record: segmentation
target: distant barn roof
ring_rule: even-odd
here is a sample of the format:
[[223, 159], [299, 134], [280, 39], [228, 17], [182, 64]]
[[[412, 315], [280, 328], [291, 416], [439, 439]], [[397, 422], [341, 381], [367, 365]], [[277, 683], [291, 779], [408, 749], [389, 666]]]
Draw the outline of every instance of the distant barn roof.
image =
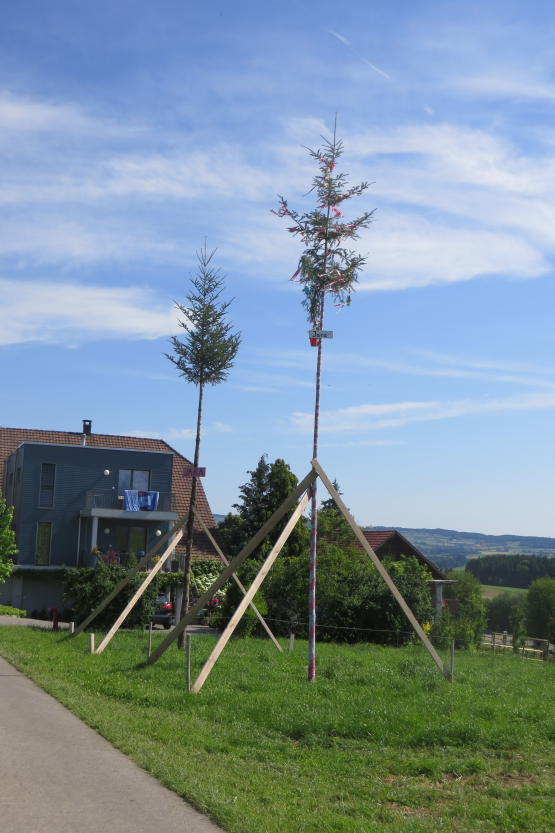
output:
[[[176, 496], [176, 508], [180, 516], [188, 510], [190, 498], [192, 479], [186, 479], [181, 476], [183, 465], [191, 465], [190, 461], [179, 453], [163, 440], [159, 439], [90, 433], [86, 438], [87, 446], [118, 448], [147, 451], [173, 452], [174, 456], [172, 490]], [[0, 489], [3, 483], [5, 459], [20, 445], [25, 442], [70, 444], [81, 445], [82, 432], [73, 432], [10, 428], [0, 427]], [[199, 514], [222, 550], [224, 548], [220, 536], [200, 480], [197, 487], [197, 506]], [[218, 556], [196, 519], [193, 542], [193, 557]], [[177, 547], [178, 554], [184, 554], [184, 548]]]
[[[446, 580], [444, 573], [434, 564], [430, 561], [407, 539], [396, 530], [392, 529], [388, 530], [371, 530], [362, 530], [364, 537], [381, 561], [386, 555], [390, 554], [397, 558], [401, 555], [410, 556], [415, 556], [419, 563], [427, 567], [430, 571], [434, 580]], [[356, 545], [362, 549], [362, 545], [357, 542]]]

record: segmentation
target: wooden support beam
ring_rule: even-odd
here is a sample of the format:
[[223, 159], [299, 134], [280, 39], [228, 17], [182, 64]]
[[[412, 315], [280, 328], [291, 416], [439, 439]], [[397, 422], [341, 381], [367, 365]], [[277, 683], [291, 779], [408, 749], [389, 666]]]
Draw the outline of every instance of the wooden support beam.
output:
[[308, 489], [277, 541], [235, 612], [223, 633], [220, 637], [199, 675], [192, 688], [193, 693], [198, 693], [230, 638], [243, 615], [271, 568], [305, 508], [308, 502], [312, 490]]
[[[193, 511], [201, 526], [223, 562], [225, 566], [229, 566], [229, 561], [228, 561], [209, 531], [206, 525], [200, 516], [195, 505]], [[256, 607], [252, 601], [250, 606], [270, 638], [279, 651], [283, 652], [281, 647], [268, 626]], [[244, 596], [246, 594], [246, 590], [235, 573], [231, 576], [243, 594]]]
[[179, 530], [174, 540], [154, 567], [147, 576], [130, 601], [116, 620], [116, 621], [103, 640], [96, 651], [96, 654], [100, 655], [113, 637], [125, 619], [144, 592], [151, 583], [175, 548], [183, 536], [183, 531]]
[[364, 549], [369, 556], [405, 614], [434, 661], [447, 680], [450, 680], [450, 673], [447, 669], [426, 635], [383, 565], [365, 538], [353, 517], [348, 510], [316, 459], [312, 459], [312, 467], [321, 479], [333, 500], [339, 508]]
[[189, 511], [187, 511], [170, 530], [141, 560], [135, 567], [131, 569], [120, 583], [97, 607], [74, 632], [74, 637], [82, 632], [128, 583], [148, 562], [169, 539], [181, 528], [185, 525], [189, 516]]
[[232, 575], [264, 539], [280, 520], [294, 505], [315, 480], [317, 476], [315, 471], [311, 470], [295, 489], [254, 536], [251, 540], [220, 575], [209, 589], [203, 594], [199, 600], [186, 614], [152, 654], [146, 663], [150, 665], [157, 661], [164, 652], [195, 617], [208, 601], [228, 580]]

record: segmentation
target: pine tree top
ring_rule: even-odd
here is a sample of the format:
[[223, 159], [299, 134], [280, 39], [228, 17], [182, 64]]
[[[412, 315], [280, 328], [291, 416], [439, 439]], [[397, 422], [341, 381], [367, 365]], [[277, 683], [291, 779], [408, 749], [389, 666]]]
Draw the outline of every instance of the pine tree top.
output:
[[175, 302], [176, 308], [184, 314], [186, 320], [178, 320], [179, 326], [188, 334], [182, 342], [175, 336], [171, 337], [170, 341], [174, 349], [174, 355], [165, 354], [177, 367], [181, 374], [187, 381], [196, 385], [215, 385], [227, 379], [241, 342], [241, 333], [231, 333], [233, 324], [226, 321], [230, 301], [220, 302], [219, 298], [225, 286], [225, 276], [219, 276], [220, 269], [210, 265], [216, 250], [208, 254], [205, 243], [204, 249], [196, 253], [200, 266], [195, 277], [191, 277], [192, 288], [186, 296], [189, 306]]
[[360, 269], [366, 261], [366, 256], [359, 255], [345, 246], [345, 242], [358, 238], [360, 230], [370, 226], [375, 209], [353, 220], [346, 220], [341, 209], [346, 201], [356, 196], [361, 196], [370, 184], [366, 182], [351, 188], [347, 188], [347, 175], [336, 172], [336, 165], [343, 152], [343, 143], [337, 139], [334, 131], [333, 142], [323, 137], [323, 149], [313, 150], [306, 148], [318, 164], [318, 173], [313, 179], [313, 185], [308, 193], [317, 192], [316, 209], [303, 213], [293, 210], [286, 199], [278, 195], [280, 205], [277, 211], [271, 210], [277, 216], [290, 218], [294, 224], [287, 229], [294, 236], [300, 235], [305, 245], [305, 250], [299, 261], [297, 270], [290, 280], [301, 282], [305, 297], [303, 303], [308, 315], [308, 320], [317, 324], [323, 297], [331, 292], [337, 307], [349, 306]]

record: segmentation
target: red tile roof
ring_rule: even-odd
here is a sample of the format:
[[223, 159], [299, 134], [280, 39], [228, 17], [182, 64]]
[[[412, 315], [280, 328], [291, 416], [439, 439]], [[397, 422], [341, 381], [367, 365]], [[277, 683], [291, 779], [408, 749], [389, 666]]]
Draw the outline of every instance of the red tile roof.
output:
[[375, 550], [387, 541], [391, 536], [395, 534], [395, 530], [382, 530], [378, 531], [368, 530], [363, 530], [363, 534], [372, 549]]
[[[445, 580], [446, 578], [442, 571], [402, 535], [397, 530], [392, 529], [388, 530], [362, 530], [364, 536], [381, 561], [389, 552], [395, 555], [414, 555], [420, 563], [424, 565], [429, 569], [434, 580]], [[355, 546], [362, 548], [359, 542], [355, 540]]]
[[[150, 451], [174, 452], [172, 490], [176, 496], [176, 508], [180, 516], [188, 510], [192, 483], [192, 479], [185, 479], [180, 476], [184, 464], [192, 465], [190, 461], [182, 456], [163, 440], [157, 439], [91, 433], [86, 440], [88, 446], [134, 449]], [[4, 464], [7, 457], [23, 442], [52, 443], [81, 445], [82, 432], [71, 432], [8, 428], [0, 427], [0, 489], [3, 483]], [[222, 550], [223, 544], [200, 480], [197, 489], [197, 505], [199, 514]], [[195, 526], [193, 542], [193, 557], [217, 556], [214, 549], [205, 533], [195, 520]], [[185, 548], [176, 547], [177, 554], [184, 555]]]

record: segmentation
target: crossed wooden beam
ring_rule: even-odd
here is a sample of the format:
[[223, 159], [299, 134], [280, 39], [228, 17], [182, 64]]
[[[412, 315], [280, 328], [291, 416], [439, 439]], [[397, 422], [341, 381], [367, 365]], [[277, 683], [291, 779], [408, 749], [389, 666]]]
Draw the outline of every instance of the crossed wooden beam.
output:
[[[357, 524], [317, 460], [312, 459], [311, 470], [238, 555], [229, 564], [194, 507], [193, 512], [226, 566], [224, 570], [212, 585], [171, 631], [147, 660], [148, 665], [154, 664], [211, 598], [231, 577], [235, 580], [244, 595], [242, 600], [202, 669], [191, 690], [196, 694], [200, 690], [247, 608], [250, 605], [278, 649], [282, 649], [253, 603], [253, 599], [306, 507], [311, 496], [312, 484], [319, 477], [365, 551], [386, 583], [420, 639], [446, 679], [450, 680], [450, 673], [447, 669], [381, 562], [366, 540]], [[281, 534], [247, 591], [234, 573], [282, 518], [292, 507], [299, 502]], [[76, 630], [75, 634], [81, 633], [171, 536], [183, 527], [189, 516], [187, 512], [173, 528], [139, 563]], [[102, 652], [140, 596], [172, 552], [182, 535], [180, 531], [115, 623], [95, 653]]]

